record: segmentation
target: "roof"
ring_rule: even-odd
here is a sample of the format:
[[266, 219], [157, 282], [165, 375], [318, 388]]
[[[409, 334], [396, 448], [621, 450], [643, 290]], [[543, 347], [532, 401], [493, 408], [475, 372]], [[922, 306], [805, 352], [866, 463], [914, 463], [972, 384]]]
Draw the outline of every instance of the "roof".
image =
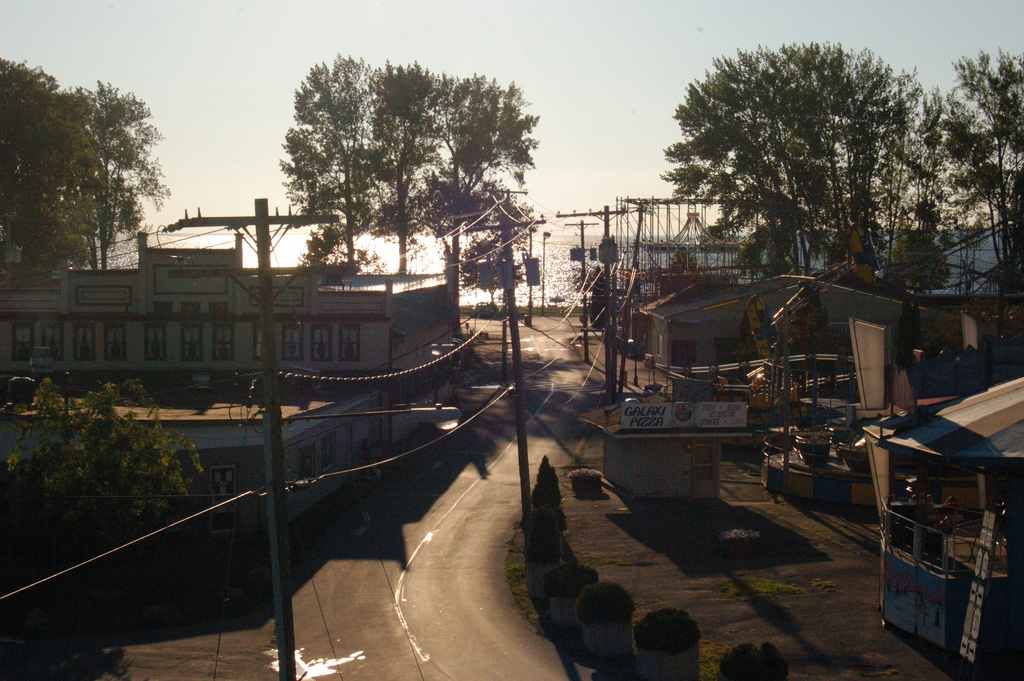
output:
[[816, 281], [813, 277], [794, 275], [780, 275], [749, 284], [719, 284], [708, 282], [699, 282], [683, 290], [654, 302], [644, 310], [653, 316], [665, 319], [675, 316], [700, 310], [707, 307], [747, 298], [752, 295], [769, 293], [788, 288], [795, 288], [802, 284]]
[[[957, 400], [916, 425], [901, 429], [903, 425], [911, 423], [907, 418], [885, 420], [880, 425], [865, 428], [866, 432], [888, 449], [917, 455], [943, 458], [947, 463], [971, 470], [1001, 471], [1014, 470], [1024, 471], [1024, 377], [992, 387], [983, 392]], [[894, 426], [896, 434], [883, 437], [881, 432]]]
[[435, 324], [444, 323], [451, 319], [452, 314], [451, 305], [446, 294], [447, 289], [443, 286], [432, 287], [410, 290], [394, 294], [392, 298], [392, 325], [397, 331], [406, 335], [412, 334], [419, 330], [432, 328]]

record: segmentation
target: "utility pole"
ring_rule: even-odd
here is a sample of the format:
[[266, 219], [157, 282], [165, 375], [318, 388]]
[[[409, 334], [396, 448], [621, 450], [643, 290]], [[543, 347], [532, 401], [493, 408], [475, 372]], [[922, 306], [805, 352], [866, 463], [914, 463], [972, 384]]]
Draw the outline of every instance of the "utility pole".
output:
[[522, 526], [529, 533], [530, 493], [530, 482], [528, 445], [526, 429], [526, 387], [524, 382], [517, 309], [515, 295], [515, 266], [512, 244], [512, 223], [503, 211], [499, 217], [501, 228], [501, 239], [504, 244], [501, 274], [505, 292], [509, 333], [511, 337], [514, 381], [515, 419], [516, 435], [518, 451], [519, 475], [522, 510]]
[[[526, 325], [531, 328], [533, 327], [533, 286], [527, 282], [528, 292], [528, 301]], [[532, 260], [533, 236], [534, 231], [533, 227], [529, 227], [528, 244], [528, 258]]]
[[280, 398], [277, 377], [277, 352], [273, 313], [275, 295], [271, 262], [270, 224], [292, 227], [339, 222], [337, 217], [329, 215], [269, 216], [267, 198], [257, 198], [254, 202], [254, 215], [237, 217], [184, 218], [163, 231], [174, 231], [188, 227], [224, 227], [247, 232], [249, 226], [255, 226], [259, 276], [258, 300], [261, 308], [261, 359], [263, 372], [264, 402], [263, 426], [264, 440], [264, 457], [267, 480], [268, 533], [270, 545], [279, 675], [280, 681], [295, 681], [295, 645], [292, 606], [287, 504], [284, 483], [284, 455], [281, 426]]

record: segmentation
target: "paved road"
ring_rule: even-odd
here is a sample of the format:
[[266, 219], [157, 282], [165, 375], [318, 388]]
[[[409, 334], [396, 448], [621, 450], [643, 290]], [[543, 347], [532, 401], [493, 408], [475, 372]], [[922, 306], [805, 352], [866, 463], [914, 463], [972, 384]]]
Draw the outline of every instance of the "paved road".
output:
[[[503, 574], [507, 543], [519, 514], [518, 474], [511, 399], [507, 397], [458, 435], [430, 452], [402, 479], [388, 480], [358, 509], [345, 513], [327, 533], [304, 570], [299, 570], [294, 601], [296, 640], [306, 678], [337, 678], [340, 671], [346, 681], [405, 679], [442, 680], [589, 679], [592, 674], [562, 657], [553, 644], [533, 631], [515, 608]], [[234, 622], [220, 636], [212, 627], [201, 633], [186, 631], [173, 638], [138, 642], [99, 652], [94, 645], [77, 663], [110, 667], [114, 673], [103, 678], [158, 679], [274, 679], [273, 621]], [[568, 462], [567, 450], [576, 445], [581, 427], [574, 414], [596, 399], [602, 374], [594, 371], [587, 388], [579, 389], [589, 370], [562, 344], [569, 334], [567, 325], [538, 317], [535, 325], [550, 335], [523, 328], [523, 343], [529, 382], [531, 479], [542, 456], [547, 455], [557, 464]], [[475, 376], [481, 388], [473, 395], [478, 402], [492, 393], [496, 374]], [[63, 651], [48, 649], [47, 655], [71, 657], [77, 645]]]

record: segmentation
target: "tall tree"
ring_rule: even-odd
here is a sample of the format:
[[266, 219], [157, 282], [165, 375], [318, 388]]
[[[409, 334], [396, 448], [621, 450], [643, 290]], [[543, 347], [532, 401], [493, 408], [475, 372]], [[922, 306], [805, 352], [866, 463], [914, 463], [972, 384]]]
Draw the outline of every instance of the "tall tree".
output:
[[946, 119], [946, 142], [953, 170], [953, 183], [961, 205], [982, 219], [991, 231], [993, 248], [1005, 276], [1000, 279], [1005, 283], [1016, 276], [1018, 285], [1024, 258], [1024, 226], [1015, 221], [1015, 187], [1024, 173], [1024, 55], [1015, 56], [1001, 52], [994, 58], [983, 51], [976, 59], [964, 58], [954, 65], [958, 84], [948, 97], [948, 115]]
[[369, 230], [374, 211], [375, 145], [373, 134], [373, 119], [376, 108], [373, 69], [362, 60], [338, 56], [331, 65], [323, 63], [313, 66], [294, 94], [294, 126], [287, 132], [284, 147], [290, 159], [281, 162], [290, 199], [309, 212], [340, 212], [343, 224], [322, 226], [312, 233], [306, 258], [307, 262], [329, 262], [342, 260], [349, 263], [366, 260], [369, 255], [357, 252], [356, 238]]
[[22, 267], [29, 270], [43, 270], [81, 262], [84, 256], [81, 226], [90, 201], [85, 186], [94, 172], [95, 158], [81, 122], [88, 116], [88, 101], [79, 93], [61, 90], [56, 80], [40, 69], [0, 59], [0, 166], [0, 222], [4, 246], [11, 245], [22, 249]]
[[882, 177], [889, 149], [906, 134], [916, 86], [912, 75], [898, 74], [869, 52], [851, 52], [835, 44], [788, 45], [776, 50], [739, 51], [735, 57], [718, 58], [705, 78], [690, 84], [685, 98], [674, 113], [684, 139], [666, 149], [666, 158], [676, 166], [663, 177], [674, 184], [677, 195], [717, 200], [721, 205], [723, 234], [746, 237], [745, 255], [773, 273], [808, 268], [813, 255], [844, 257], [850, 231], [855, 227], [877, 232], [884, 188]]
[[377, 169], [381, 192], [381, 222], [378, 226], [380, 232], [397, 236], [399, 248], [399, 273], [407, 273], [410, 238], [422, 227], [421, 216], [427, 207], [426, 175], [437, 154], [437, 93], [433, 74], [417, 63], [407, 66], [387, 64], [374, 75], [373, 84], [375, 96], [373, 122], [374, 137], [378, 146]]
[[98, 82], [95, 91], [81, 91], [90, 104], [86, 126], [96, 159], [96, 171], [91, 188], [93, 196], [91, 216], [86, 236], [90, 253], [89, 261], [93, 269], [107, 270], [111, 246], [122, 236], [138, 231], [144, 216], [143, 200], [148, 198], [158, 209], [169, 195], [158, 160], [154, 155], [155, 146], [162, 140], [162, 135], [151, 121], [152, 115], [148, 106], [132, 92], [123, 92], [108, 83]]

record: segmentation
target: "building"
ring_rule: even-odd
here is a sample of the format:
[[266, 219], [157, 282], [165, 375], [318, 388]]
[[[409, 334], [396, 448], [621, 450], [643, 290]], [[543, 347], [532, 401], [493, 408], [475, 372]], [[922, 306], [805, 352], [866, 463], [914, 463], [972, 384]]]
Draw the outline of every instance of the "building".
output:
[[[228, 249], [150, 248], [145, 235], [138, 235], [138, 268], [106, 271], [70, 270], [30, 287], [0, 288], [0, 375], [32, 376], [32, 355], [47, 347], [58, 386], [69, 380], [72, 391], [88, 389], [104, 381], [140, 377], [160, 407], [160, 422], [195, 442], [204, 471], [194, 479], [192, 494], [222, 497], [265, 485], [260, 408], [262, 389], [254, 379], [261, 369], [260, 314], [253, 292], [257, 289], [257, 270], [243, 267], [241, 237]], [[438, 344], [451, 342], [451, 309], [443, 275], [357, 275], [333, 283], [311, 268], [276, 268], [274, 310], [278, 363], [285, 376], [282, 392], [286, 474], [290, 480], [302, 480], [381, 457], [427, 416], [334, 418], [347, 412], [366, 412], [400, 404], [444, 400], [449, 380], [448, 369], [418, 372], [387, 382], [328, 382], [321, 378], [375, 375], [418, 366], [434, 359]], [[341, 478], [293, 493], [289, 511], [294, 517], [343, 483]], [[226, 515], [247, 531], [260, 527], [261, 504], [255, 499]], [[0, 438], [5, 451], [13, 445], [11, 427]], [[438, 419], [451, 417], [450, 412], [438, 412]]]

